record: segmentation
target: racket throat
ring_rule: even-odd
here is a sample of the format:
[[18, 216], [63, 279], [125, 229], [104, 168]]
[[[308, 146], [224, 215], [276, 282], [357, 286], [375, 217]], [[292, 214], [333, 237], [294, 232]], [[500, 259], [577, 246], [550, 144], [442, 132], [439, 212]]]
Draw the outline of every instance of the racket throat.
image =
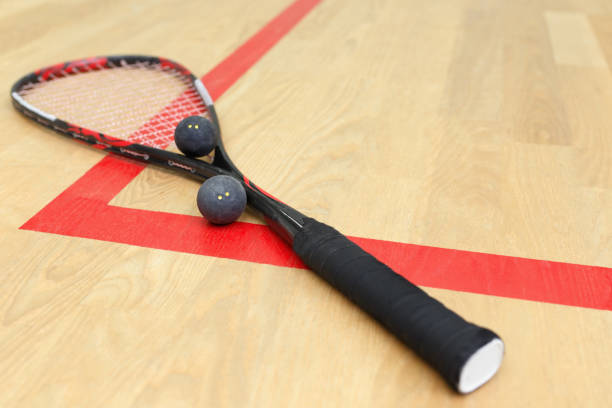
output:
[[272, 230], [292, 247], [295, 235], [303, 229], [303, 223], [304, 215], [293, 209], [269, 198], [258, 191], [253, 189], [247, 189], [247, 197], [250, 205], [262, 214], [266, 222]]
[[276, 220], [270, 217], [271, 216], [264, 215], [264, 218], [269, 227], [279, 236], [286, 242], [291, 246], [293, 245], [294, 237], [297, 233], [299, 229], [295, 224], [290, 223], [286, 220]]

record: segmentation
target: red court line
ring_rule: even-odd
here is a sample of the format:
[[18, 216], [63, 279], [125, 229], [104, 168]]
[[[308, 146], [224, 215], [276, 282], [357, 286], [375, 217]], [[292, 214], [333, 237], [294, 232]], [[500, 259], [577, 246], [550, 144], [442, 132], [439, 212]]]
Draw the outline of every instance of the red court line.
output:
[[[289, 247], [265, 226], [238, 222], [225, 227], [214, 227], [198, 217], [118, 207], [107, 204], [145, 167], [141, 164], [111, 156], [107, 156], [22, 226], [22, 229], [122, 243], [133, 245], [291, 267], [305, 267]], [[354, 237], [353, 240], [407, 278], [417, 284], [432, 287], [606, 310], [612, 310], [612, 269], [431, 247]], [[219, 97], [315, 6], [320, 0], [297, 0], [203, 78], [215, 100]]]
[[207, 87], [213, 100], [217, 99], [281, 39], [307, 14], [322, 0], [297, 0], [243, 44], [231, 55], [214, 68], [201, 79]]
[[211, 225], [200, 217], [119, 207], [108, 204], [126, 185], [145, 168], [143, 164], [108, 155], [88, 171], [78, 180], [22, 226], [22, 229], [95, 239], [161, 249], [294, 267], [304, 266], [286, 244], [264, 225], [237, 222], [225, 227]]
[[[25, 224], [23, 229], [130, 244], [140, 246], [291, 267], [305, 268], [290, 248], [265, 226], [238, 222], [226, 227], [215, 227], [199, 217], [110, 206], [108, 202], [117, 194], [145, 167], [141, 164], [108, 155]], [[608, 268], [538, 260], [416, 245], [363, 238], [350, 238], [417, 285], [492, 295], [608, 310], [612, 310], [612, 269]]]
[[[283, 266], [305, 268], [302, 263], [285, 243], [265, 226], [239, 222], [223, 227], [213, 226], [199, 217], [111, 206], [107, 203], [145, 167], [141, 164], [108, 155], [24, 225], [22, 229], [117, 242], [140, 246]], [[599, 309], [612, 310], [612, 268], [579, 265], [424, 246], [363, 238], [350, 238], [415, 284], [440, 288]]]

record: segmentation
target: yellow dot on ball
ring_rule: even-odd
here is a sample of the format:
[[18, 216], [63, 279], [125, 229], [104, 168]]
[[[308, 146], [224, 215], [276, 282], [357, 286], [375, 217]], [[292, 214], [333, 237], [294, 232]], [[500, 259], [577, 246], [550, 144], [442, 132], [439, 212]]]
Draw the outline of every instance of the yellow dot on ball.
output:
[[218, 197], [218, 200], [222, 200], [223, 199], [222, 195], [218, 195], [217, 199]]

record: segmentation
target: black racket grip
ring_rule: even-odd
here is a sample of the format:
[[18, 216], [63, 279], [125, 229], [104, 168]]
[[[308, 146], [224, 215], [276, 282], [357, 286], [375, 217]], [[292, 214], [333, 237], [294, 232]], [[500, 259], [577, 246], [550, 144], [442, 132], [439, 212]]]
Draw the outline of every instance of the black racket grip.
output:
[[306, 264], [311, 269], [378, 321], [437, 370], [456, 391], [463, 393], [471, 392], [490, 379], [498, 369], [503, 355], [503, 342], [494, 332], [468, 322], [385, 265], [333, 228], [310, 218], [304, 218], [304, 229], [295, 235], [293, 246], [295, 251]]

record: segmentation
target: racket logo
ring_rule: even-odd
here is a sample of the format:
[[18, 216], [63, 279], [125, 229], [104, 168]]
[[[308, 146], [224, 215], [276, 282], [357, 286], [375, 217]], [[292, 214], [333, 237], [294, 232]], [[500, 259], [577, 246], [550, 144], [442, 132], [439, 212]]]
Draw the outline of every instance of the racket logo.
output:
[[74, 138], [83, 140], [89, 142], [90, 140], [89, 138], [80, 134], [81, 133], [72, 132], [71, 134]]
[[[69, 132], [73, 137], [73, 138], [85, 141], [87, 143], [91, 144], [93, 147], [101, 149], [105, 149], [112, 148], [111, 144], [105, 143], [98, 138], [95, 138], [95, 141], [90, 137], [80, 133], [74, 132]], [[62, 128], [57, 127], [54, 128], [62, 130], [60, 129]]]
[[140, 153], [130, 150], [122, 148], [120, 148], [120, 150], [122, 153], [126, 153], [143, 159], [148, 161], [150, 157], [149, 155], [144, 153]]
[[79, 127], [74, 125], [68, 124], [67, 127], [67, 131], [73, 135], [74, 137], [83, 139], [87, 141], [91, 141], [93, 137], [98, 144], [102, 144], [106, 146], [112, 146], [116, 147], [129, 146], [131, 142], [120, 139], [114, 138], [92, 130], [83, 127]]
[[181, 168], [188, 171], [192, 173], [195, 173], [196, 170], [193, 168], [189, 166], [170, 160], [167, 161], [169, 162], [167, 162], [169, 166]]

